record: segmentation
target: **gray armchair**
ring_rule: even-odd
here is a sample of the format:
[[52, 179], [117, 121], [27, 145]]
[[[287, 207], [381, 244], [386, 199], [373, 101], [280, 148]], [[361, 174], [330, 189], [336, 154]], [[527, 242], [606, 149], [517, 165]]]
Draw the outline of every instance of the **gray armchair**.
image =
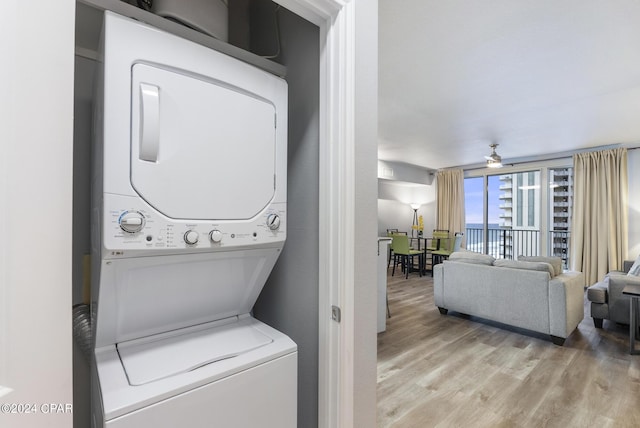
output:
[[604, 280], [595, 284], [588, 288], [587, 293], [587, 297], [591, 304], [591, 314], [596, 328], [602, 328], [603, 319], [608, 319], [617, 323], [625, 324], [629, 324], [630, 320], [630, 297], [622, 294], [623, 288], [629, 284], [636, 284], [640, 285], [640, 277], [630, 276], [626, 274], [633, 264], [633, 261], [624, 261], [624, 271], [612, 271], [605, 276]]

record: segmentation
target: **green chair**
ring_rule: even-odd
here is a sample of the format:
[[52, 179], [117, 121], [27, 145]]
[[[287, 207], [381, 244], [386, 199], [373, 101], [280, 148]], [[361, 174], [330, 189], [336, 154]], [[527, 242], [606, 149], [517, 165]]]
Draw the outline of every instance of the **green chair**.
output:
[[[407, 235], [407, 232], [401, 232], [397, 230], [399, 229], [387, 229], [387, 237], [392, 237], [396, 234], [401, 235]], [[389, 268], [391, 260], [393, 256], [393, 245], [390, 245], [389, 249], [388, 260], [388, 264], [387, 268]]]
[[[424, 253], [424, 257], [425, 265], [427, 260], [432, 260], [432, 252], [435, 251], [440, 250], [444, 243], [446, 243], [449, 239], [449, 230], [434, 229], [431, 237], [426, 238]], [[430, 270], [432, 270], [432, 264]], [[427, 269], [427, 266], [424, 267]]]
[[434, 229], [433, 232], [432, 237], [428, 238], [425, 246], [426, 250], [430, 252], [435, 250], [439, 250], [441, 248], [443, 241], [449, 239], [449, 230], [442, 230]]
[[447, 239], [442, 249], [432, 251], [432, 266], [442, 262], [442, 261], [450, 256], [454, 252], [460, 250], [461, 245], [463, 236], [463, 232], [456, 232], [453, 239]]
[[405, 277], [408, 278], [408, 274], [415, 267], [415, 259], [417, 256], [418, 262], [418, 272], [421, 277], [424, 263], [423, 252], [418, 250], [412, 250], [409, 246], [408, 235], [393, 234], [392, 237], [392, 241], [391, 246], [394, 257], [392, 276], [394, 276], [396, 265], [400, 263], [405, 273]]

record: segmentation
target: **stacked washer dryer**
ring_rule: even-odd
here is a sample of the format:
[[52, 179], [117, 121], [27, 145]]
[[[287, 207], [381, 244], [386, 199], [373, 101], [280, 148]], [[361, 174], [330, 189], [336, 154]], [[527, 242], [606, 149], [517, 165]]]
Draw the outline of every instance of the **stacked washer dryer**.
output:
[[283, 247], [286, 235], [286, 160], [287, 88], [284, 80], [220, 53], [124, 17], [106, 11], [102, 35], [100, 65], [97, 76], [93, 210], [93, 262], [92, 314], [95, 342], [95, 360], [92, 383], [93, 425], [112, 427], [292, 427], [296, 425], [297, 391], [297, 346], [287, 336], [253, 318], [250, 312]]

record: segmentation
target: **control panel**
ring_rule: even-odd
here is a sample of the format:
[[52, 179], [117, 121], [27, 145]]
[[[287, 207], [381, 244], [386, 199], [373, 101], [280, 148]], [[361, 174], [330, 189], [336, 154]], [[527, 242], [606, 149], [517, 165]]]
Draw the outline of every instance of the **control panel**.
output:
[[273, 203], [261, 213], [252, 219], [246, 220], [177, 220], [169, 219], [142, 203], [140, 199], [117, 195], [105, 194], [103, 247], [114, 257], [125, 256], [125, 251], [142, 250], [165, 253], [170, 251], [201, 250], [231, 249], [235, 247], [244, 247], [285, 241], [286, 236], [286, 203]]

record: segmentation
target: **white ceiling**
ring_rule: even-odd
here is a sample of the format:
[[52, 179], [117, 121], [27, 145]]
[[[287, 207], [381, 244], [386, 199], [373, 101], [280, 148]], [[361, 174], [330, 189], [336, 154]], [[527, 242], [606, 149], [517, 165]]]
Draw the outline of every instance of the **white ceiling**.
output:
[[489, 143], [500, 143], [497, 151], [505, 161], [598, 146], [640, 142], [640, 0], [379, 0], [379, 159], [404, 162], [435, 169], [447, 167], [478, 164], [490, 153]]

